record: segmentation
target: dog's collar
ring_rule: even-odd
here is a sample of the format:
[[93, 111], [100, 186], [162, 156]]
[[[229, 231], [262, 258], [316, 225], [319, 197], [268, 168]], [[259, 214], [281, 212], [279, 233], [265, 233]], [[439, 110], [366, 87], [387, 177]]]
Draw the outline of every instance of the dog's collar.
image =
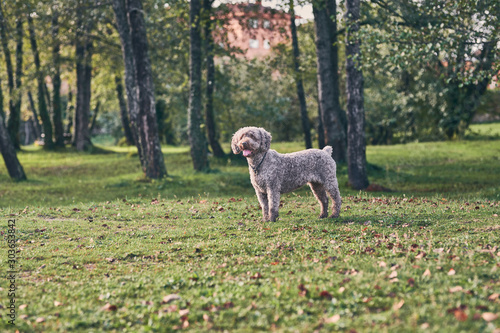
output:
[[258, 171], [263, 162], [266, 157], [267, 153], [267, 151], [266, 151], [262, 159], [256, 167], [255, 167], [250, 164], [249, 164], [250, 166], [253, 170], [256, 175], [258, 175]]

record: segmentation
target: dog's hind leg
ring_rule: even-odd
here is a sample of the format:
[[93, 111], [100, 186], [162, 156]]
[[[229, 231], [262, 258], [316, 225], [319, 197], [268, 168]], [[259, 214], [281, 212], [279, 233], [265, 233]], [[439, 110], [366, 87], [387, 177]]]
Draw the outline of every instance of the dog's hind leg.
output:
[[342, 201], [340, 193], [337, 179], [336, 178], [331, 181], [327, 182], [324, 184], [326, 191], [331, 198], [333, 202], [332, 210], [332, 214], [331, 217], [333, 218], [337, 218], [340, 214]]
[[320, 218], [326, 218], [328, 215], [328, 197], [325, 188], [322, 184], [318, 183], [308, 183], [314, 195], [320, 204], [321, 209], [321, 213], [319, 217]]

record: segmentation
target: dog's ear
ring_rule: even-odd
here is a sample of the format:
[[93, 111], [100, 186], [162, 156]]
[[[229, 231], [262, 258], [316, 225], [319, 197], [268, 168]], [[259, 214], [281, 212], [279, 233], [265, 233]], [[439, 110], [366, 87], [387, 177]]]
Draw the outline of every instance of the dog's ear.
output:
[[231, 148], [234, 154], [239, 154], [241, 151], [239, 147], [238, 146], [239, 136], [239, 132], [238, 130], [235, 134], [234, 132], [233, 138], [232, 136]]
[[262, 128], [259, 128], [261, 136], [261, 146], [262, 150], [266, 151], [270, 149], [270, 146], [272, 138], [271, 134], [269, 132]]

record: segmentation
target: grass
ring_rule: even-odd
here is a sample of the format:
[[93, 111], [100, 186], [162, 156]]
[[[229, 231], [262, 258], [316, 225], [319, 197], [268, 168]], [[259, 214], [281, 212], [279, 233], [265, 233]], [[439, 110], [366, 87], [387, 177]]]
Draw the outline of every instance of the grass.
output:
[[[27, 182], [13, 183], [5, 175], [5, 169], [0, 169], [1, 230], [5, 238], [8, 233], [7, 220], [16, 219], [18, 269], [16, 298], [17, 316], [14, 329], [24, 332], [135, 332], [204, 331], [353, 332], [498, 332], [500, 307], [500, 251], [498, 247], [500, 188], [500, 139], [480, 140], [371, 147], [367, 150], [371, 181], [395, 191], [386, 193], [357, 192], [346, 188], [346, 166], [340, 166], [339, 176], [343, 198], [343, 212], [338, 220], [318, 220], [319, 206], [307, 189], [283, 195], [279, 221], [262, 224], [260, 210], [248, 177], [247, 163], [236, 158], [211, 162], [215, 172], [203, 175], [192, 171], [186, 147], [166, 147], [165, 155], [170, 178], [160, 181], [146, 181], [139, 171], [137, 157], [126, 148], [106, 148], [109, 153], [43, 152], [33, 147], [26, 148], [19, 156], [29, 178]], [[7, 321], [8, 280], [0, 279], [0, 331], [13, 330]], [[7, 247], [2, 245], [0, 253], [0, 271], [3, 277], [8, 269]], [[277, 151], [286, 152], [302, 149], [298, 143], [274, 144]]]

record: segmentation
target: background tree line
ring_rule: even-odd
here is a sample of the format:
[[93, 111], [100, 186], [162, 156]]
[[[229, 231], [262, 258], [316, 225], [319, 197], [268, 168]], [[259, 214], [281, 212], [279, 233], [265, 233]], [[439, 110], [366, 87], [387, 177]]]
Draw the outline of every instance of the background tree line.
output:
[[[436, 0], [410, 1], [387, 0], [351, 1], [313, 0], [314, 21], [296, 26], [293, 19], [289, 23], [294, 41], [274, 48], [272, 55], [264, 59], [248, 60], [212, 39], [213, 31], [225, 36], [224, 5], [214, 9], [211, 0], [178, 1], [138, 0], [116, 0], [105, 2], [84, 0], [1, 2], [0, 21], [1, 56], [0, 69], [0, 131], [3, 154], [7, 164], [15, 165], [15, 150], [20, 148], [19, 123], [29, 120], [37, 136], [44, 135], [44, 149], [63, 149], [69, 142], [78, 150], [92, 150], [92, 130], [112, 134], [118, 142], [137, 145], [143, 171], [148, 177], [159, 178], [167, 174], [159, 142], [171, 144], [190, 143], [195, 169], [208, 170], [207, 150], [223, 157], [219, 141], [228, 141], [236, 129], [253, 123], [271, 130], [274, 140], [304, 140], [305, 146], [330, 144], [334, 146], [334, 158], [339, 162], [356, 162], [361, 173], [350, 178], [353, 186], [362, 188], [367, 185], [363, 159], [365, 143], [386, 144], [422, 140], [448, 139], [462, 136], [480, 106], [498, 97], [498, 93], [485, 89], [500, 69], [498, 45], [500, 6], [497, 2], [480, 0], [445, 2]], [[294, 15], [294, 9], [299, 3], [283, 1], [281, 11]]]

